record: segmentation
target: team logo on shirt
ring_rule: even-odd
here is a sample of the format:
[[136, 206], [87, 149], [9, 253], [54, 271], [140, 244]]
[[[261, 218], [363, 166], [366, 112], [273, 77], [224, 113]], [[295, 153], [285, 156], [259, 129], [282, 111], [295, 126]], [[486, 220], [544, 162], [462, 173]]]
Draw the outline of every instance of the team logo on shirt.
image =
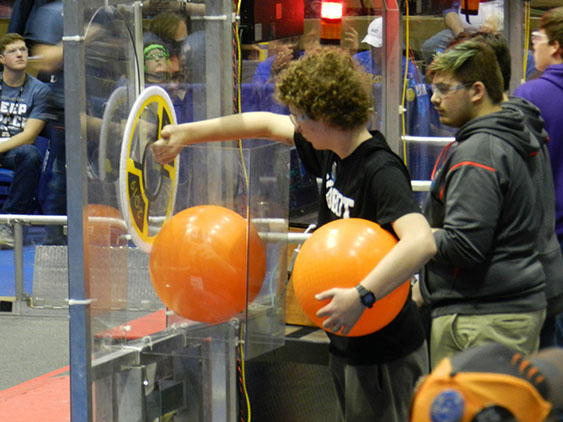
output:
[[342, 218], [350, 218], [350, 211], [354, 206], [355, 202], [354, 199], [346, 197], [341, 193], [334, 187], [335, 183], [333, 176], [331, 174], [327, 174], [325, 183], [326, 189], [326, 202], [328, 207], [337, 217]]
[[0, 128], [0, 135], [3, 137], [11, 137], [10, 132], [15, 133], [21, 132], [25, 126], [27, 119], [26, 115], [27, 111], [27, 104], [23, 103], [17, 103], [13, 101], [0, 101], [0, 108], [1, 119]]

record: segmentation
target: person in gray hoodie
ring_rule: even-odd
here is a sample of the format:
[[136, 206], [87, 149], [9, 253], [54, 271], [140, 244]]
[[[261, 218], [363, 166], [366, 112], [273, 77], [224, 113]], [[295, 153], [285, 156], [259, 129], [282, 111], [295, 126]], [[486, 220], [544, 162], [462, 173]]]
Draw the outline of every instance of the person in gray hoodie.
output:
[[436, 58], [428, 69], [433, 85], [432, 100], [442, 123], [459, 128], [455, 141], [445, 148], [437, 161], [433, 172], [431, 192], [424, 206], [424, 212], [433, 228], [438, 251], [434, 258], [427, 264], [417, 287], [423, 301], [432, 307], [430, 357], [433, 368], [442, 359], [476, 345], [495, 341], [527, 354], [538, 350], [540, 331], [546, 314], [545, 274], [537, 252], [537, 233], [541, 229], [542, 217], [537, 212], [537, 202], [541, 200], [529, 169], [530, 161], [540, 150], [540, 142], [528, 128], [523, 113], [516, 108], [502, 108], [503, 94], [503, 80], [494, 52], [482, 42], [470, 40], [451, 47]]
[[542, 219], [542, 224], [537, 233], [539, 259], [542, 264], [546, 278], [547, 315], [540, 336], [540, 348], [554, 346], [556, 321], [557, 316], [563, 312], [563, 261], [556, 232], [555, 201], [555, 190], [548, 144], [549, 137], [539, 108], [527, 100], [517, 97], [511, 97], [507, 95], [511, 78], [511, 55], [505, 38], [500, 32], [490, 31], [479, 31], [459, 38], [458, 42], [470, 39], [483, 42], [492, 49], [496, 56], [503, 79], [504, 99], [501, 106], [507, 109], [516, 108], [524, 113], [528, 129], [536, 136], [541, 146], [536, 157], [530, 160], [528, 168], [533, 179], [539, 196], [541, 200], [537, 201], [537, 211]]
[[549, 152], [547, 148], [548, 137], [538, 108], [528, 101], [517, 97], [511, 97], [502, 104], [503, 109], [516, 109], [522, 111], [525, 117], [528, 128], [535, 133], [540, 144], [540, 149], [535, 157], [529, 161], [529, 169], [534, 180], [538, 196], [536, 212], [542, 217], [542, 223], [538, 232], [538, 242], [537, 247], [540, 261], [542, 264], [546, 279], [547, 314], [540, 336], [540, 348], [555, 346], [555, 329], [557, 316], [563, 313], [563, 261], [559, 244], [555, 230], [555, 191], [552, 174]]

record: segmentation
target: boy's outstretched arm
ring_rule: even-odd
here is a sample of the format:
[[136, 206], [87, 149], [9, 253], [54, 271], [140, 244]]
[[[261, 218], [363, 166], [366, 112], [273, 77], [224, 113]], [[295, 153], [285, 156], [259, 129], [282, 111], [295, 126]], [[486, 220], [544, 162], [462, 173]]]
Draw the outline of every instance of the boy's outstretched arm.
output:
[[266, 112], [251, 112], [247, 113], [237, 114], [201, 121], [176, 125], [166, 125], [161, 132], [161, 138], [152, 145], [153, 155], [158, 163], [165, 164], [173, 160], [181, 151], [184, 146], [196, 143], [202, 143], [216, 141], [225, 141], [241, 139], [264, 138], [292, 145], [295, 128], [289, 116]]
[[[391, 223], [394, 230], [400, 240], [367, 276], [361, 283], [364, 287], [373, 292], [377, 299], [382, 298], [405, 282], [425, 264], [436, 252], [436, 247], [433, 236], [427, 221], [423, 215], [418, 213], [409, 213]], [[332, 299], [331, 302], [317, 312], [318, 317], [327, 317], [323, 324], [325, 328], [335, 333], [342, 329], [342, 334], [348, 334], [362, 314], [365, 308], [360, 301], [359, 294], [355, 288], [334, 288], [316, 295], [318, 300]]]

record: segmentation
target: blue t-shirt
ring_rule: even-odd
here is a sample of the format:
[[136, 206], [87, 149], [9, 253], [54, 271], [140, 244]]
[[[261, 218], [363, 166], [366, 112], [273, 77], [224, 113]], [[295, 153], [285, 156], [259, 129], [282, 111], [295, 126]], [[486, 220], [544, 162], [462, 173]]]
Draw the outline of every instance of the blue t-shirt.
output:
[[10, 33], [17, 33], [23, 36], [27, 31], [27, 27], [36, 10], [40, 7], [50, 2], [52, 0], [15, 0], [12, 9], [12, 13], [7, 32]]
[[0, 137], [11, 137], [22, 132], [28, 119], [32, 118], [46, 121], [48, 117], [48, 100], [50, 91], [46, 84], [41, 82], [31, 75], [27, 75], [22, 91], [21, 87], [11, 87], [3, 82], [1, 87], [0, 112]]
[[[260, 62], [256, 68], [253, 78], [253, 82], [260, 84], [273, 83], [271, 72], [272, 66], [277, 54], [275, 54]], [[304, 54], [303, 50], [302, 51], [297, 52], [297, 58], [301, 58]]]
[[[36, 9], [35, 12], [28, 23], [24, 37], [29, 42], [50, 45], [55, 45], [62, 41], [63, 33], [63, 1], [57, 0], [46, 4]], [[64, 106], [64, 88], [63, 65], [62, 62], [59, 68], [51, 74], [42, 74], [37, 76], [42, 80], [48, 82], [52, 92], [51, 100], [53, 109], [63, 110]]]
[[260, 62], [256, 68], [253, 80], [254, 83], [265, 84], [272, 81], [270, 80], [271, 68], [276, 55], [273, 55], [264, 60], [265, 61]]
[[[414, 63], [409, 60], [407, 72], [407, 84], [406, 101], [405, 105], [406, 109], [406, 134], [416, 136], [428, 136], [432, 135], [432, 124], [439, 123], [438, 116], [430, 101], [430, 96], [427, 91], [424, 77]], [[375, 108], [377, 112], [381, 113], [382, 103], [381, 105], [383, 83], [381, 66], [373, 60], [370, 50], [366, 50], [356, 54], [354, 58], [364, 69], [368, 73], [372, 76], [374, 84], [374, 94]], [[401, 78], [403, 78], [406, 59], [403, 55], [401, 67]]]

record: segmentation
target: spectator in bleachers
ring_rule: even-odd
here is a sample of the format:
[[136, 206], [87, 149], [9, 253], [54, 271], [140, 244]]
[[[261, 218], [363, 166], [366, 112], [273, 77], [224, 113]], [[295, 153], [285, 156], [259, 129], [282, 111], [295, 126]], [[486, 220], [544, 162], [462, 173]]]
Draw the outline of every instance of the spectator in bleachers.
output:
[[312, 27], [307, 33], [300, 37], [291, 37], [270, 42], [268, 50], [268, 58], [259, 64], [256, 69], [253, 80], [254, 83], [263, 84], [273, 84], [278, 74], [289, 66], [290, 62], [300, 57], [306, 52], [311, 50], [319, 46], [319, 37], [318, 30]]
[[449, 8], [443, 10], [442, 14], [447, 28], [439, 32], [424, 42], [421, 47], [421, 52], [426, 64], [430, 64], [435, 54], [441, 52], [446, 49], [456, 36], [468, 29], [477, 30], [485, 28], [492, 30], [499, 31], [503, 29], [503, 0], [483, 1], [478, 3], [477, 15], [473, 15], [471, 11], [462, 9], [462, 4], [468, 3], [454, 0]]
[[200, 83], [205, 81], [205, 31], [191, 31], [189, 16], [179, 14], [165, 11], [145, 21], [144, 45], [148, 45], [153, 43], [160, 44], [166, 49], [169, 55], [169, 66], [173, 75], [176, 79], [183, 78], [182, 82]]
[[143, 51], [144, 59], [145, 82], [148, 84], [159, 84], [169, 82], [171, 75], [171, 69], [170, 56], [166, 48], [160, 44], [152, 43], [145, 47]]
[[[49, 88], [43, 83], [26, 72], [28, 61], [28, 49], [22, 36], [14, 33], [9, 33], [0, 38], [0, 63], [5, 67], [0, 77], [0, 167], [13, 170], [14, 174], [7, 199], [2, 208], [2, 213], [9, 214], [27, 214], [32, 212], [41, 170], [42, 156], [38, 149], [33, 145], [37, 137], [44, 128], [48, 115], [48, 106]], [[3, 223], [0, 227], [0, 248], [13, 248], [14, 243], [13, 228], [9, 225]]]
[[304, 53], [299, 47], [299, 37], [291, 37], [289, 38], [280, 40], [276, 40], [269, 43], [268, 50], [268, 58], [259, 64], [256, 69], [253, 80], [254, 83], [264, 84], [269, 83], [274, 83], [275, 78], [282, 70], [286, 69], [291, 61], [296, 59]]
[[[408, 59], [406, 97], [406, 134], [410, 135], [425, 136], [431, 135], [431, 125], [439, 126], [437, 114], [433, 108], [427, 91], [424, 77], [414, 62]], [[369, 49], [355, 54], [354, 59], [373, 77], [375, 108], [376, 112], [381, 113], [381, 104], [383, 96], [381, 90], [383, 86], [382, 68], [383, 60], [383, 17], [376, 17], [369, 25], [367, 33], [361, 42], [369, 45]], [[401, 78], [400, 82], [402, 88], [405, 68], [407, 61], [404, 55], [401, 61]], [[377, 122], [372, 122], [372, 128], [380, 128], [380, 119], [378, 115]]]
[[[169, 11], [167, 4], [163, 4], [163, 9], [157, 9], [155, 3], [152, 15], [145, 20], [143, 39], [145, 48], [155, 45], [160, 45], [168, 56], [166, 60], [157, 64], [161, 67], [166, 64], [168, 76], [159, 81], [149, 76], [146, 79], [147, 84], [159, 84], [168, 92], [173, 102], [179, 122], [192, 121], [205, 107], [205, 65], [206, 61], [205, 30], [192, 31], [193, 26], [189, 16], [193, 13], [198, 14], [191, 9], [178, 13]], [[147, 69], [156, 66], [157, 62], [153, 60], [154, 63], [149, 63]]]
[[177, 117], [182, 122], [190, 120], [193, 115], [193, 106], [190, 106], [184, 102], [185, 97], [189, 90], [182, 72], [178, 69], [177, 62], [172, 62], [168, 51], [163, 45], [153, 42], [145, 46], [143, 51], [144, 61], [145, 86], [156, 85], [160, 86], [166, 90], [173, 102]]

